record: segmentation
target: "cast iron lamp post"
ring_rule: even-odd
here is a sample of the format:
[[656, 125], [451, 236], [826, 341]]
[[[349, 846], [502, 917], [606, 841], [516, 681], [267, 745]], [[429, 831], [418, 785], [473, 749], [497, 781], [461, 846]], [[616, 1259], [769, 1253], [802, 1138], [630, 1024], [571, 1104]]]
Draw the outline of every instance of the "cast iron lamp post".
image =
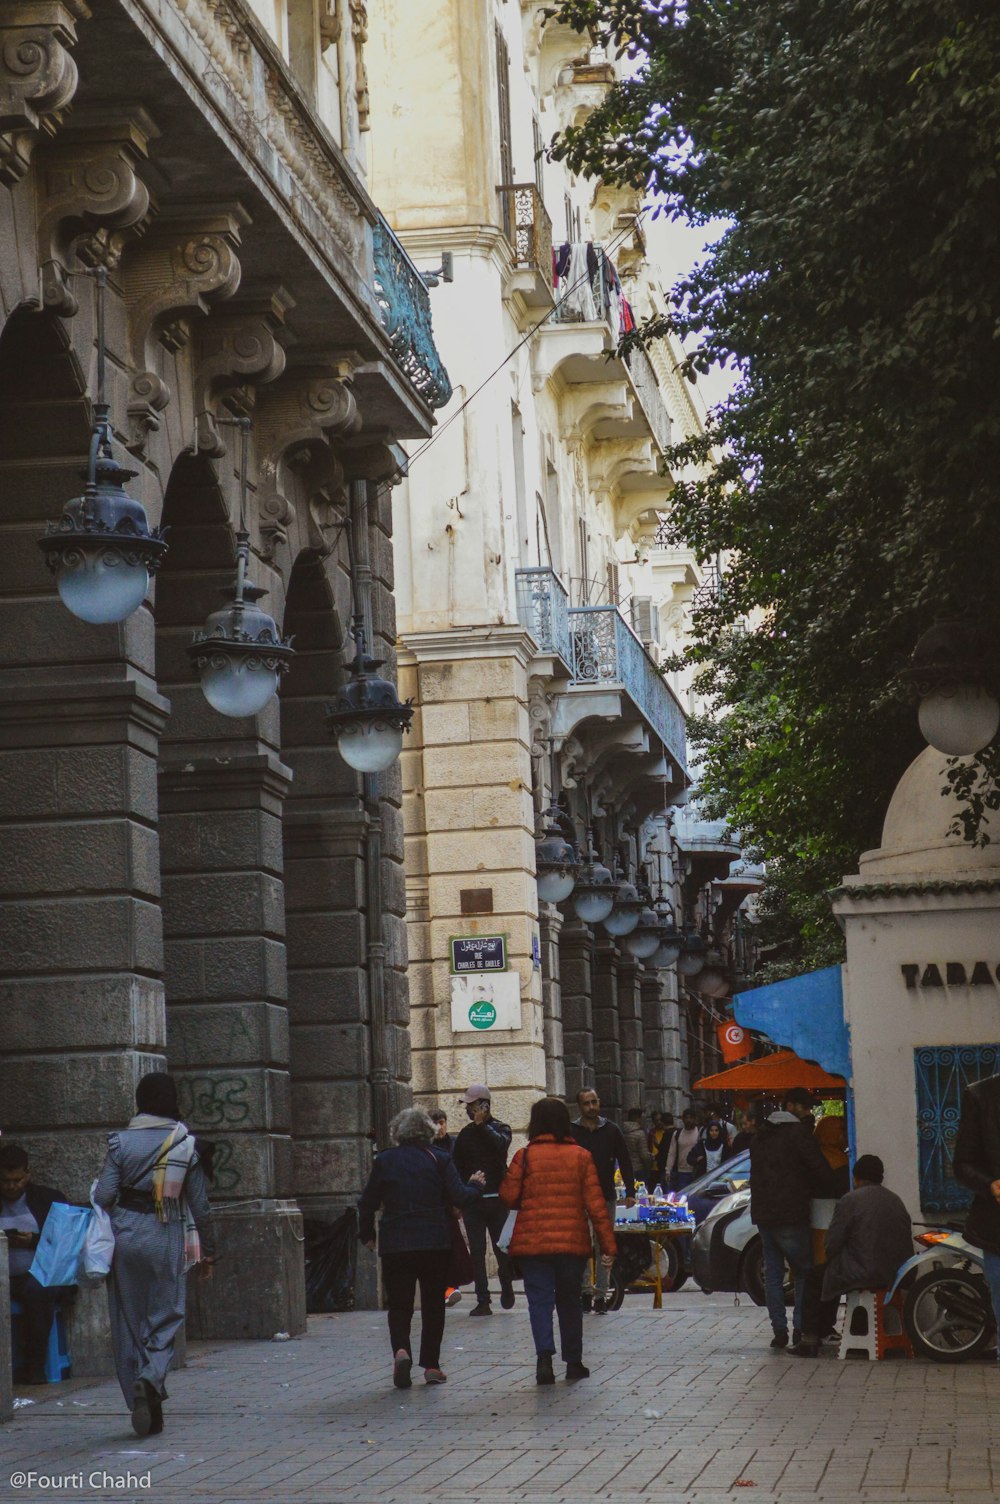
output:
[[551, 903], [559, 903], [568, 898], [573, 891], [581, 864], [574, 846], [564, 833], [561, 825], [569, 820], [553, 802], [542, 817], [543, 833], [535, 842], [535, 858], [537, 889], [541, 900]]
[[291, 640], [283, 640], [274, 619], [255, 603], [268, 592], [248, 579], [250, 540], [245, 521], [249, 419], [242, 418], [235, 421], [241, 432], [240, 467], [240, 514], [237, 541], [236, 577], [230, 604], [211, 614], [202, 631], [196, 632], [188, 650], [206, 699], [217, 712], [230, 717], [241, 718], [258, 714], [276, 693], [280, 674], [286, 672], [293, 654]]
[[1000, 706], [996, 694], [995, 647], [974, 624], [960, 620], [936, 622], [918, 641], [904, 675], [920, 697], [918, 720], [922, 735], [932, 747], [950, 756], [972, 756], [991, 744], [1000, 726]]
[[644, 905], [635, 886], [625, 878], [617, 874], [613, 910], [602, 922], [607, 933], [617, 938], [622, 938], [631, 935], [639, 924]]
[[613, 910], [616, 890], [611, 871], [599, 861], [593, 845], [592, 833], [588, 832], [588, 859], [579, 872], [573, 892], [573, 904], [576, 915], [582, 921], [591, 925], [603, 922]]
[[104, 299], [106, 268], [95, 268], [97, 331], [97, 394], [93, 409], [93, 426], [83, 495], [67, 502], [61, 520], [50, 524], [39, 542], [64, 604], [79, 619], [96, 625], [122, 622], [139, 608], [147, 593], [150, 573], [157, 568], [168, 548], [161, 531], [150, 529], [143, 505], [125, 492], [125, 484], [139, 473], [122, 467], [113, 457], [110, 409], [105, 399], [105, 354]]
[[383, 662], [367, 655], [363, 617], [358, 612], [353, 617], [352, 630], [356, 651], [349, 679], [338, 692], [336, 700], [327, 710], [326, 725], [337, 740], [338, 749], [345, 762], [356, 771], [368, 774], [384, 771], [396, 761], [401, 753], [403, 734], [410, 729], [413, 712], [412, 702], [401, 703], [393, 683], [376, 675]]

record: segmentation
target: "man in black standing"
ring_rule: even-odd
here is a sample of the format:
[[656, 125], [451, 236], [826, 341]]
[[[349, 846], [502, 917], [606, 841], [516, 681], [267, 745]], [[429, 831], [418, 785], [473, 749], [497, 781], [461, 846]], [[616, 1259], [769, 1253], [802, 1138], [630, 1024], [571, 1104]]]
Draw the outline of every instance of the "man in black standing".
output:
[[750, 1144], [751, 1217], [761, 1237], [766, 1302], [773, 1329], [772, 1349], [788, 1348], [788, 1328], [784, 1294], [785, 1266], [789, 1265], [795, 1280], [794, 1341], [790, 1352], [803, 1357], [817, 1357], [821, 1337], [820, 1326], [823, 1314], [819, 1298], [823, 1272], [814, 1261], [811, 1225], [811, 1199], [836, 1196], [836, 1178], [812, 1134], [811, 1095], [803, 1088], [794, 1088], [785, 1094], [784, 1110], [773, 1111], [761, 1126]]
[[484, 1084], [472, 1084], [460, 1099], [470, 1120], [456, 1137], [453, 1154], [454, 1162], [462, 1179], [467, 1181], [479, 1170], [486, 1176], [482, 1196], [464, 1208], [463, 1212], [475, 1277], [476, 1305], [469, 1315], [477, 1316], [493, 1315], [486, 1266], [486, 1241], [488, 1232], [497, 1258], [502, 1308], [510, 1309], [515, 1302], [510, 1261], [505, 1253], [496, 1246], [509, 1210], [499, 1197], [499, 1187], [504, 1178], [512, 1135], [512, 1128], [491, 1115], [491, 1094]]
[[[615, 1217], [616, 1197], [614, 1179], [616, 1165], [620, 1172], [626, 1192], [626, 1206], [635, 1205], [635, 1184], [632, 1164], [623, 1133], [617, 1125], [601, 1116], [599, 1095], [593, 1088], [577, 1092], [577, 1102], [580, 1114], [571, 1127], [576, 1142], [589, 1151], [594, 1160], [602, 1192], [613, 1224]], [[582, 1309], [600, 1314], [606, 1313], [610, 1268], [601, 1261], [599, 1247], [595, 1245], [594, 1255], [585, 1266], [582, 1289]], [[596, 1287], [591, 1271], [596, 1266]]]

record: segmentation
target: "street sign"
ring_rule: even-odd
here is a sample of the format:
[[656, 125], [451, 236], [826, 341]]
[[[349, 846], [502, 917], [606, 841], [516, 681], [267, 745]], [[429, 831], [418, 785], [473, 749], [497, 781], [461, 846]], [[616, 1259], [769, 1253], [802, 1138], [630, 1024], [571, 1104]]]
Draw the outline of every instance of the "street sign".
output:
[[468, 935], [450, 937], [451, 971], [453, 975], [484, 972], [504, 972], [507, 966], [506, 935]]

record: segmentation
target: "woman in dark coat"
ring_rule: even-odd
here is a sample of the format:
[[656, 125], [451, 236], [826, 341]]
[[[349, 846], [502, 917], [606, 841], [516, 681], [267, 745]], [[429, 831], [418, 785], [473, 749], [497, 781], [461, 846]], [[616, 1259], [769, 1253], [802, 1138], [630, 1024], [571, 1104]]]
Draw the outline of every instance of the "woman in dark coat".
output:
[[132, 1414], [132, 1429], [140, 1436], [162, 1432], [166, 1375], [173, 1358], [175, 1340], [185, 1315], [187, 1269], [199, 1262], [202, 1278], [210, 1276], [216, 1258], [205, 1178], [195, 1138], [181, 1121], [175, 1081], [166, 1073], [156, 1072], [145, 1075], [136, 1087], [136, 1113], [125, 1130], [109, 1135], [107, 1156], [95, 1189], [95, 1203], [109, 1210], [116, 1244], [108, 1289], [112, 1341], [118, 1379]]
[[434, 1147], [435, 1125], [424, 1110], [412, 1107], [396, 1115], [389, 1127], [394, 1146], [378, 1155], [359, 1204], [361, 1242], [374, 1251], [376, 1213], [382, 1208], [377, 1242], [388, 1306], [388, 1326], [394, 1359], [393, 1382], [397, 1388], [409, 1388], [412, 1364], [411, 1331], [416, 1286], [419, 1282], [421, 1306], [421, 1338], [419, 1360], [427, 1384], [441, 1384], [447, 1379], [439, 1364], [445, 1319], [445, 1298], [452, 1257], [451, 1208], [465, 1205], [479, 1198], [484, 1177], [479, 1171], [464, 1184], [449, 1154]]

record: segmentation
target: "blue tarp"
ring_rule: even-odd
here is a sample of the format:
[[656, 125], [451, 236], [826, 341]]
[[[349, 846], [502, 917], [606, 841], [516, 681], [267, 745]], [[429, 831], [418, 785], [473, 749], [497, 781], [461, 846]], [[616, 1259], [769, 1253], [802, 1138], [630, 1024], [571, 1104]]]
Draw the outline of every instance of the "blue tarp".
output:
[[759, 1031], [777, 1044], [793, 1050], [802, 1059], [816, 1062], [829, 1072], [851, 1080], [850, 1039], [844, 1016], [842, 967], [834, 966], [735, 995], [733, 1000], [735, 1020], [745, 1027]]

